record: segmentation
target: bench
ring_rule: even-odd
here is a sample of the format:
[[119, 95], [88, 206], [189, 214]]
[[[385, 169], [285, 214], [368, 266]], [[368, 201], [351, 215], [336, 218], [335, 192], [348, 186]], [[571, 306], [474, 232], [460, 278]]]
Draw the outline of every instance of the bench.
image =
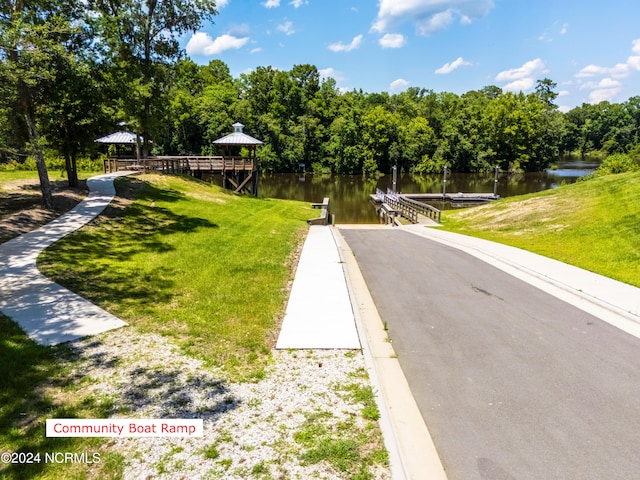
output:
[[325, 197], [321, 203], [311, 203], [312, 208], [316, 209], [320, 208], [321, 212], [319, 217], [306, 220], [309, 225], [329, 225], [329, 198]]

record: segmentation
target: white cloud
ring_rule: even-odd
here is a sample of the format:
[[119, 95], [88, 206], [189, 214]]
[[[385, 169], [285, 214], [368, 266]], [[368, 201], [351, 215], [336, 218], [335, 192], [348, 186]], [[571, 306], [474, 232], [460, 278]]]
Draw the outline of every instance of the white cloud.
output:
[[337, 84], [345, 80], [344, 74], [342, 72], [338, 71], [331, 67], [326, 68], [318, 70], [319, 75], [322, 80], [329, 78], [333, 78]]
[[458, 57], [454, 62], [447, 63], [435, 71], [436, 74], [446, 74], [450, 73], [456, 69], [464, 66], [468, 66], [472, 65], [472, 63], [464, 60], [462, 57]]
[[449, 8], [448, 10], [434, 14], [434, 15], [424, 20], [417, 23], [417, 30], [420, 35], [427, 36], [440, 30], [444, 30], [453, 22], [454, 18], [453, 11]]
[[400, 48], [405, 45], [406, 41], [404, 36], [401, 34], [397, 34], [387, 33], [379, 40], [379, 44], [384, 48]]
[[298, 8], [304, 4], [308, 4], [308, 1], [302, 0], [293, 0], [290, 3], [294, 8]]
[[280, 24], [276, 27], [278, 31], [282, 32], [283, 33], [288, 36], [294, 34], [295, 32], [293, 25], [291, 21], [287, 21], [286, 23]]
[[629, 58], [628, 56], [627, 64], [631, 69], [636, 70], [640, 70], [640, 56], [630, 56]]
[[262, 48], [258, 47], [255, 48], [250, 51], [251, 54], [255, 54], [261, 52], [262, 50]]
[[218, 8], [222, 8], [226, 6], [229, 2], [229, 0], [217, 0], [216, 3], [216, 7]]
[[280, 0], [268, 0], [262, 5], [266, 8], [275, 8], [280, 6]]
[[434, 32], [448, 27], [457, 16], [462, 24], [467, 24], [476, 19], [486, 16], [493, 6], [493, 0], [380, 0], [378, 14], [371, 28], [375, 32], [383, 33], [395, 26], [409, 22], [415, 24], [417, 32], [422, 35], [428, 35]]
[[390, 83], [389, 87], [389, 91], [393, 93], [397, 93], [402, 91], [404, 90], [409, 86], [410, 82], [404, 79], [400, 78], [397, 79]]
[[[589, 94], [589, 101], [592, 103], [598, 103], [602, 101], [610, 101], [623, 90], [623, 85], [620, 80], [627, 78], [635, 71], [640, 71], [640, 55], [630, 55], [625, 63], [619, 63], [612, 67], [608, 67], [591, 64], [581, 69], [575, 76], [577, 79], [593, 79], [595, 80], [585, 82], [580, 85], [580, 89], [584, 89], [591, 90]], [[631, 49], [633, 53], [640, 53], [640, 39], [633, 40]], [[603, 77], [598, 82], [596, 77]]]
[[497, 81], [508, 81], [519, 80], [543, 72], [545, 67], [543, 61], [539, 58], [527, 62], [520, 67], [500, 72], [495, 79]]
[[241, 38], [226, 34], [220, 36], [215, 39], [203, 32], [195, 32], [189, 41], [186, 46], [186, 52], [191, 55], [193, 54], [197, 54], [210, 56], [222, 53], [223, 51], [231, 49], [238, 49], [245, 45], [249, 40], [248, 36]]
[[558, 97], [565, 96], [569, 95], [571, 93], [567, 90], [562, 90], [558, 92]]
[[522, 78], [509, 83], [503, 86], [502, 89], [506, 91], [514, 92], [527, 91], [532, 89], [536, 81], [532, 78]]
[[[613, 67], [604, 67], [593, 65], [589, 65], [580, 70], [576, 75], [577, 78], [583, 78], [601, 75], [606, 75], [618, 78], [626, 78], [630, 73], [631, 66], [628, 62], [623, 64], [617, 64]], [[633, 62], [635, 57], [628, 57]]]
[[339, 42], [329, 45], [329, 49], [335, 52], [348, 52], [355, 49], [359, 48], [361, 44], [363, 39], [363, 35], [361, 34], [354, 38], [350, 44], [344, 44]]
[[565, 113], [569, 112], [572, 108], [572, 107], [564, 105], [560, 105], [562, 106], [558, 106], [558, 110], [563, 113]]
[[510, 82], [501, 88], [506, 91], [526, 91], [532, 89], [535, 84], [535, 81], [543, 74], [547, 72], [543, 61], [539, 58], [527, 62], [520, 67], [501, 72], [496, 76], [495, 80], [499, 82]]
[[592, 91], [589, 94], [589, 102], [595, 104], [604, 101], [611, 101], [622, 89], [622, 85], [620, 81], [610, 78], [605, 78], [598, 82], [588, 82], [580, 86], [580, 89], [587, 89]]
[[564, 24], [563, 24], [559, 32], [559, 34], [563, 35], [567, 33], [568, 31], [568, 24], [566, 23]]
[[318, 72], [321, 80], [323, 81], [331, 78], [335, 80], [338, 89], [341, 93], [345, 93], [350, 90], [342, 84], [347, 80], [342, 71], [338, 71], [331, 67], [327, 67], [329, 68], [319, 69]]

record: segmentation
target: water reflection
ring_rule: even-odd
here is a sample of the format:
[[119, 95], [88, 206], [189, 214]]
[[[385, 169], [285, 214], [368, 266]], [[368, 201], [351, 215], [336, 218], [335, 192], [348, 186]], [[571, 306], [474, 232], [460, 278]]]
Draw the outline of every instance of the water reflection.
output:
[[[374, 208], [369, 201], [369, 196], [378, 188], [385, 190], [392, 187], [392, 176], [388, 174], [378, 179], [365, 179], [361, 176], [301, 174], [262, 174], [259, 183], [259, 196], [264, 197], [299, 200], [312, 203], [317, 202], [328, 196], [331, 200], [331, 211], [335, 216], [336, 223], [353, 223], [374, 224], [379, 222]], [[496, 187], [497, 194], [503, 197], [519, 195], [556, 188], [560, 185], [574, 183], [577, 178], [591, 172], [598, 165], [592, 162], [571, 161], [559, 165], [557, 169], [534, 173], [516, 174], [500, 173]], [[494, 173], [475, 174], [449, 173], [447, 178], [446, 191], [450, 193], [462, 192], [483, 193], [494, 193]], [[443, 179], [441, 175], [430, 175], [418, 176], [400, 172], [397, 177], [397, 191], [405, 193], [443, 193]], [[432, 204], [441, 209], [452, 208], [450, 204], [443, 202], [437, 202]]]

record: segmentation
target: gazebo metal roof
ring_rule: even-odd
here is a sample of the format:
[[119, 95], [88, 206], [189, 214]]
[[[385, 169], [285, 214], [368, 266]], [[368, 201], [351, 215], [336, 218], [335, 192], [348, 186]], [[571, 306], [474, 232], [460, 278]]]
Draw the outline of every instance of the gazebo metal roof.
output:
[[[126, 131], [118, 131], [97, 139], [94, 141], [98, 143], [109, 144], [113, 144], [136, 145], [136, 134]], [[143, 141], [142, 137], [140, 137], [140, 141]]]
[[217, 140], [213, 141], [214, 144], [221, 145], [247, 146], [254, 145], [262, 145], [263, 142], [242, 132], [244, 125], [240, 123], [233, 124], [234, 132], [223, 137]]

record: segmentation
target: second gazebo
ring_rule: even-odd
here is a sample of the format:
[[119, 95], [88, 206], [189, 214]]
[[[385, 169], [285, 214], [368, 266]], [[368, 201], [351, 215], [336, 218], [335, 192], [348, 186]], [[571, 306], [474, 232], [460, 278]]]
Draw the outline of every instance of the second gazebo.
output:
[[[216, 145], [224, 146], [224, 152], [223, 187], [239, 192], [246, 188], [249, 189], [252, 195], [257, 196], [258, 174], [258, 163], [256, 155], [257, 146], [262, 145], [263, 142], [243, 132], [244, 125], [240, 123], [234, 123], [234, 132], [212, 142]], [[248, 151], [248, 155], [239, 155], [240, 151], [244, 146]]]

